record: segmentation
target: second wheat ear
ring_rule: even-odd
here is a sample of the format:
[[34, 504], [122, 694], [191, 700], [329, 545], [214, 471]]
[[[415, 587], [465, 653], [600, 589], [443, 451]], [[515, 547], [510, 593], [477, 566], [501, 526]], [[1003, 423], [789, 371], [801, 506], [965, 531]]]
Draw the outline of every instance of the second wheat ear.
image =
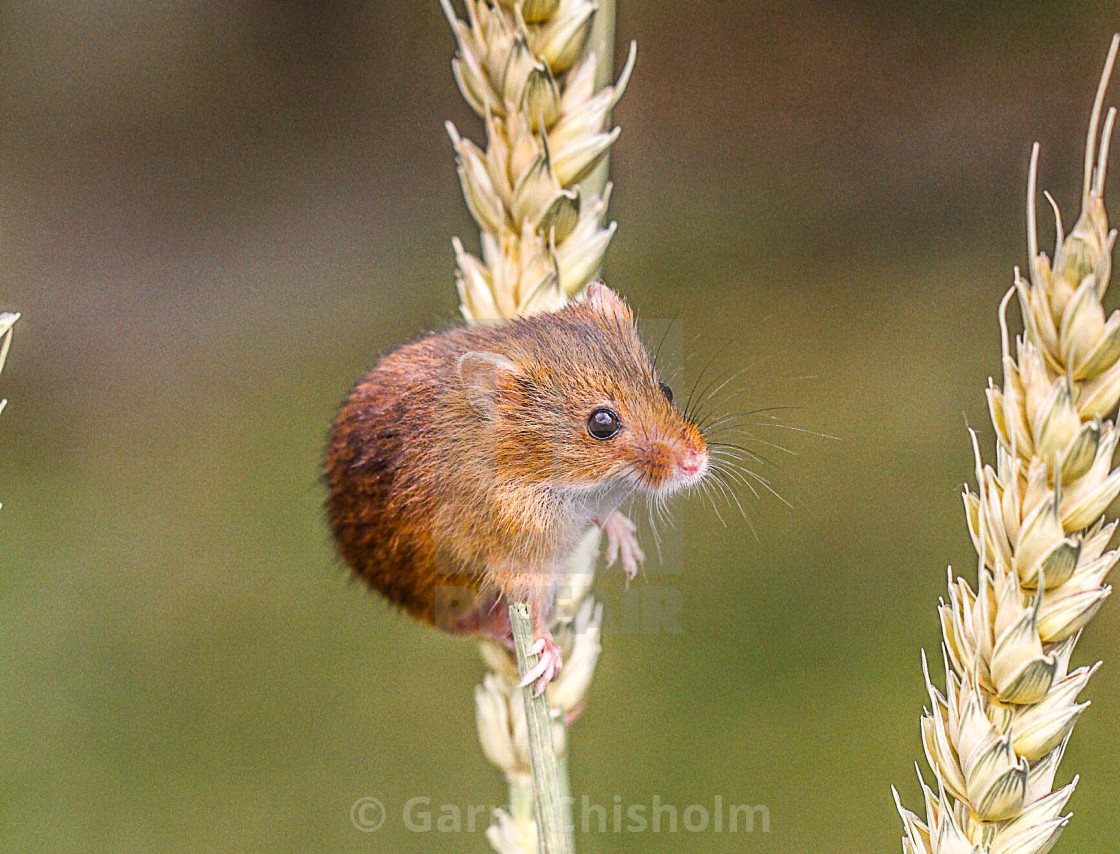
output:
[[[1068, 236], [1052, 199], [1057, 237], [1053, 261], [1039, 249], [1035, 208], [1039, 146], [1031, 154], [1027, 205], [1028, 271], [1025, 277], [1018, 272], [1000, 307], [1003, 385], [989, 381], [987, 397], [996, 440], [996, 466], [984, 465], [973, 433], [978, 491], [964, 493], [967, 525], [979, 558], [977, 588], [949, 573], [949, 598], [939, 606], [946, 690], [937, 689], [922, 657], [930, 705], [920, 724], [924, 752], [935, 779], [933, 788], [922, 781], [925, 817], [897, 805], [905, 826], [905, 854], [1043, 854], [1051, 849], [1071, 816], [1064, 813], [1077, 781], [1056, 787], [1057, 772], [1074, 725], [1089, 703], [1077, 700], [1097, 665], [1071, 668], [1071, 659], [1081, 631], [1111, 593], [1104, 580], [1120, 558], [1120, 550], [1107, 550], [1118, 523], [1102, 517], [1120, 491], [1120, 471], [1112, 463], [1120, 434], [1110, 417], [1120, 399], [1120, 311], [1107, 318], [1102, 304], [1109, 282], [1116, 231], [1109, 229], [1103, 198], [1109, 145], [1117, 110], [1111, 108], [1100, 126], [1105, 93], [1120, 44], [1120, 34], [1112, 40], [1090, 119], [1085, 158], [1081, 214]], [[1012, 346], [1007, 313], [1012, 302], [1018, 305], [1025, 329]]]

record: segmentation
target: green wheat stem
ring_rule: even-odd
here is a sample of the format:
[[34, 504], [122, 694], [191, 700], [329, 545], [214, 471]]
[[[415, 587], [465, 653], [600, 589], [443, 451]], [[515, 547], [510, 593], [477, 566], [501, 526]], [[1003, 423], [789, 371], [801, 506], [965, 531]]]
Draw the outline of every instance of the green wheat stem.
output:
[[[533, 685], [529, 684], [521, 689], [526, 712], [534, 797], [540, 854], [575, 854], [570, 826], [567, 822], [563, 793], [568, 787], [561, 782], [559, 768], [554, 748], [551, 714], [548, 700], [545, 694], [534, 695]], [[514, 603], [509, 606], [509, 616], [516, 648], [518, 668], [522, 677], [532, 669], [533, 663], [529, 650], [534, 642], [534, 636], [530, 606], [523, 603]]]

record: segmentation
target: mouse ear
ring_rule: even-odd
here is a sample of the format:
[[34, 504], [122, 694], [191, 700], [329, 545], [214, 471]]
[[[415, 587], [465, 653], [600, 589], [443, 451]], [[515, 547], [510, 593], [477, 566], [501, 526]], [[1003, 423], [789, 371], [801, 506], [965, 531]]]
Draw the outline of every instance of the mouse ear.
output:
[[468, 351], [458, 358], [457, 369], [469, 403], [478, 413], [490, 418], [496, 417], [499, 388], [503, 380], [516, 374], [520, 371], [515, 363], [497, 353], [482, 351]]
[[633, 314], [627, 303], [614, 291], [600, 281], [594, 281], [588, 285], [586, 292], [586, 304], [599, 314], [627, 322], [633, 322]]

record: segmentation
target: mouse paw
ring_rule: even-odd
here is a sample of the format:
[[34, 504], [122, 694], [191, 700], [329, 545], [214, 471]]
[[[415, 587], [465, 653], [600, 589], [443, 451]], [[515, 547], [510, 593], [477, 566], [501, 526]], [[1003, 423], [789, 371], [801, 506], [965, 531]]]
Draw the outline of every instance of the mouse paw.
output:
[[529, 653], [540, 656], [537, 662], [524, 676], [519, 684], [519, 688], [533, 685], [533, 696], [540, 696], [548, 685], [560, 671], [562, 664], [562, 651], [551, 636], [538, 636], [530, 648]]
[[621, 555], [622, 567], [628, 578], [633, 578], [637, 573], [639, 564], [644, 560], [645, 556], [635, 536], [636, 526], [629, 518], [618, 511], [613, 511], [601, 527], [607, 537], [607, 566], [613, 565]]

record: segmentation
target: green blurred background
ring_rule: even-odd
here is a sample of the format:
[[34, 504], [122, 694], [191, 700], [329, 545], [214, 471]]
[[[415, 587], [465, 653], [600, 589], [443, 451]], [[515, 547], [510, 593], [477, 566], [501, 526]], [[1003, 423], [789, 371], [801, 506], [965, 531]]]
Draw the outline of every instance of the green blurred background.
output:
[[[503, 803], [505, 788], [476, 745], [472, 691], [483, 670], [475, 648], [410, 624], [351, 582], [333, 554], [321, 511], [320, 454], [336, 404], [378, 353], [457, 316], [450, 237], [478, 241], [460, 196], [444, 119], [478, 139], [479, 123], [461, 102], [449, 72], [454, 43], [436, 2], [7, 2], [0, 12], [0, 308], [24, 312], [0, 389], [11, 402], [0, 423], [0, 849], [7, 851], [488, 851], [482, 834], [410, 834], [398, 814], [410, 796], [457, 805]], [[939, 643], [935, 608], [949, 564], [975, 575], [958, 493], [972, 470], [966, 424], [992, 445], [981, 389], [999, 364], [996, 304], [1025, 253], [1023, 199], [1030, 142], [1042, 141], [1042, 182], [1076, 218], [1084, 128], [1109, 37], [1120, 22], [1114, 3], [620, 3], [618, 40], [639, 42], [638, 70], [615, 118], [624, 130], [612, 160], [618, 230], [604, 275], [649, 319], [680, 316], [689, 371], [757, 364], [740, 382], [750, 402], [798, 405], [787, 421], [838, 439], [796, 433], [770, 471], [795, 510], [770, 499], [746, 504], [758, 541], [737, 514], [723, 527], [700, 498], [678, 504], [665, 566], [652, 561], [644, 582], [681, 591], [683, 634], [611, 633], [584, 717], [571, 732], [574, 789], [598, 804], [742, 802], [770, 809], [769, 834], [590, 834], [579, 838], [581, 852], [896, 852], [901, 831], [888, 786], [917, 808], [918, 717], [925, 702], [918, 653]], [[1062, 851], [1104, 850], [1120, 831], [1115, 800], [1120, 778], [1120, 611], [1110, 602], [1083, 638], [1077, 661], [1104, 660], [1062, 770], [1082, 775]], [[352, 828], [349, 805], [364, 795], [383, 800], [390, 820], [373, 835]], [[608, 605], [622, 596], [618, 572], [600, 578]]]

